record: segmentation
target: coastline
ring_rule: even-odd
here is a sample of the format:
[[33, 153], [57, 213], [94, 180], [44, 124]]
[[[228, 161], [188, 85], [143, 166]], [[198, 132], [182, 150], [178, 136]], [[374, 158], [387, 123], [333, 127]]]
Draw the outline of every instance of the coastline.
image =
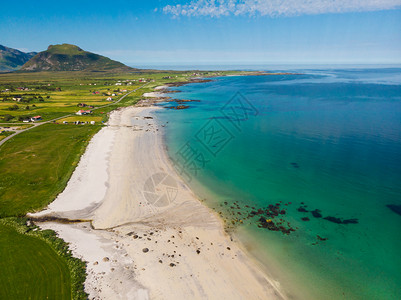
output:
[[[266, 276], [259, 264], [243, 250], [242, 245], [231, 239], [224, 231], [223, 223], [212, 210], [203, 205], [176, 173], [168, 157], [161, 132], [162, 124], [158, 124], [152, 113], [158, 107], [129, 107], [112, 112], [108, 126], [102, 129], [92, 140], [66, 188], [47, 209], [30, 217], [51, 216], [61, 218], [93, 220], [89, 222], [66, 224], [51, 222], [38, 223], [42, 229], [54, 229], [69, 244], [74, 255], [88, 262], [85, 288], [90, 298], [103, 299], [115, 298], [162, 299], [192, 298], [211, 299], [231, 298], [238, 299], [284, 299], [277, 282]], [[153, 184], [159, 181], [163, 183], [161, 187]]]

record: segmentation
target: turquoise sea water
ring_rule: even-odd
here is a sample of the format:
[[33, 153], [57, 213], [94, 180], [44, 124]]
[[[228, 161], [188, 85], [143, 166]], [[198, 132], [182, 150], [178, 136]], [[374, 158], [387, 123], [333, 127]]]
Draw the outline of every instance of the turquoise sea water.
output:
[[[168, 122], [165, 132], [169, 155], [176, 163], [184, 178], [206, 204], [222, 213], [230, 226], [234, 220], [235, 232], [245, 245], [267, 268], [287, 292], [290, 298], [299, 299], [401, 299], [401, 216], [386, 205], [401, 205], [401, 69], [387, 69], [296, 70], [300, 75], [255, 76], [215, 78], [212, 82], [188, 85], [177, 88], [181, 93], [171, 94], [174, 98], [201, 100], [189, 103], [190, 108], [185, 110], [164, 110], [158, 113], [163, 122]], [[271, 218], [265, 214], [246, 219], [250, 212], [277, 202], [286, 213], [272, 218], [273, 222], [284, 219], [294, 231], [289, 234], [258, 227], [260, 216]], [[335, 217], [338, 223], [323, 218]], [[343, 220], [357, 219], [347, 224]], [[317, 209], [315, 216], [310, 212]]]

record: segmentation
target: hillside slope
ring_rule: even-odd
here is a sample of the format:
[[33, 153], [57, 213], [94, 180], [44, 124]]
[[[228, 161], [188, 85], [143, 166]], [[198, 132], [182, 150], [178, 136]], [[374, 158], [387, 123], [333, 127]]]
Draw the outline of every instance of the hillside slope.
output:
[[59, 45], [50, 45], [47, 50], [39, 53], [24, 64], [21, 70], [26, 71], [129, 71], [133, 69], [121, 63], [100, 55], [85, 51], [77, 46], [69, 44], [63, 44]]
[[17, 70], [34, 56], [38, 53], [34, 52], [26, 53], [19, 50], [0, 45], [0, 71], [10, 71]]

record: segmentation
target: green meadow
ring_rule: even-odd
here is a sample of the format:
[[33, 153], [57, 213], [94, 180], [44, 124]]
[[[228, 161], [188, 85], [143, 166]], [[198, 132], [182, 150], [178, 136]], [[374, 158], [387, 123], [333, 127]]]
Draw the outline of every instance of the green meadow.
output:
[[43, 208], [53, 200], [63, 189], [77, 164], [79, 159], [90, 139], [100, 128], [100, 126], [65, 126], [58, 124], [44, 124], [15, 136], [0, 148], [0, 168], [1, 172], [0, 183], [0, 217], [23, 216], [27, 213]]
[[35, 237], [19, 233], [11, 226], [0, 224], [0, 299], [71, 299], [71, 284], [70, 273], [67, 264], [51, 247], [41, 240]]

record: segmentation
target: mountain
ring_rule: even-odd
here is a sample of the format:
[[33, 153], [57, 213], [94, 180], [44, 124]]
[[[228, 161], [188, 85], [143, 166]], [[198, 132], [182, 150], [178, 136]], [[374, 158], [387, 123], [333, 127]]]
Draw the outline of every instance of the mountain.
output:
[[15, 49], [0, 45], [0, 71], [10, 71], [17, 70], [34, 56], [38, 53], [35, 52], [31, 52], [27, 53]]
[[21, 70], [28, 71], [129, 71], [134, 69], [121, 63], [100, 55], [85, 51], [77, 46], [69, 44], [63, 44], [59, 45], [50, 45], [46, 51], [40, 52], [23, 65]]

